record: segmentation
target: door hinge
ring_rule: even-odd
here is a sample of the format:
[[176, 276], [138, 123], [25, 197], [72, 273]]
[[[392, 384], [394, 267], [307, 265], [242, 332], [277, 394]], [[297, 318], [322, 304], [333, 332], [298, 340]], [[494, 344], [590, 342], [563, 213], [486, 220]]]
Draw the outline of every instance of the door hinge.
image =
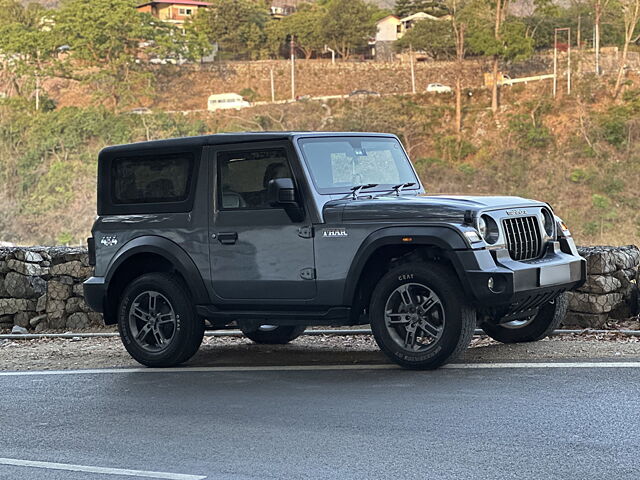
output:
[[314, 231], [313, 226], [309, 225], [310, 226], [305, 226], [299, 227], [298, 231], [298, 235], [302, 238], [313, 238], [314, 234]]
[[316, 272], [315, 268], [305, 268], [300, 271], [300, 276], [302, 279], [309, 280], [314, 280], [316, 277]]

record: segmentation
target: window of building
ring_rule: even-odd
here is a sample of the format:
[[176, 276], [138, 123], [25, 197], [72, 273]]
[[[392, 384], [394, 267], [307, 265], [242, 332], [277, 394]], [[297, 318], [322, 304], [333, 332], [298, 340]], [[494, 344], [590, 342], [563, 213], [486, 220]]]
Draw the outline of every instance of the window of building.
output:
[[113, 204], [161, 203], [183, 202], [188, 198], [193, 168], [193, 154], [176, 154], [174, 155], [165, 155], [138, 157], [130, 157], [115, 159], [112, 164], [112, 192]]
[[225, 152], [218, 155], [218, 184], [219, 200], [223, 209], [263, 209], [272, 208], [268, 201], [267, 188], [270, 181], [279, 178], [293, 178], [291, 173], [285, 149], [280, 148], [262, 150]]

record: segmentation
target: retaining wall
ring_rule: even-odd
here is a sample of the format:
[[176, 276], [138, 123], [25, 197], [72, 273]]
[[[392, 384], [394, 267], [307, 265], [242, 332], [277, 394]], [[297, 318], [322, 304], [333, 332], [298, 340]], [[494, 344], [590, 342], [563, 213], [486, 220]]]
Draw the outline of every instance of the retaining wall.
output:
[[[15, 326], [37, 332], [48, 330], [79, 330], [102, 325], [102, 315], [90, 310], [83, 299], [82, 282], [92, 274], [86, 249], [61, 247], [33, 247], [29, 248], [0, 248], [0, 332], [6, 332]], [[582, 247], [578, 250], [588, 261], [588, 282], [577, 291], [569, 293], [569, 312], [563, 324], [568, 327], [593, 328], [603, 328], [612, 320], [625, 319], [638, 314], [638, 294], [640, 251], [636, 246], [620, 247]]]
[[595, 247], [580, 247], [579, 252], [587, 261], [588, 280], [578, 291], [569, 293], [569, 311], [564, 322], [565, 326], [589, 328], [605, 328], [607, 321], [623, 320], [639, 314], [638, 294], [640, 254], [640, 250], [634, 246], [614, 247], [599, 246]]

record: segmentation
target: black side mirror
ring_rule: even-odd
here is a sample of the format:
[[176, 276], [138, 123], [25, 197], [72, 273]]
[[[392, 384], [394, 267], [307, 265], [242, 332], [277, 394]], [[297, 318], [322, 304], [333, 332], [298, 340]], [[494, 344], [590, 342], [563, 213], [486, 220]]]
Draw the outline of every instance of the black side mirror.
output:
[[269, 204], [275, 207], [282, 207], [293, 222], [300, 222], [304, 220], [304, 209], [301, 207], [296, 198], [296, 191], [292, 178], [278, 178], [269, 181], [267, 187], [267, 195]]
[[291, 178], [279, 178], [268, 181], [267, 194], [270, 205], [275, 206], [286, 206], [297, 205], [295, 186]]

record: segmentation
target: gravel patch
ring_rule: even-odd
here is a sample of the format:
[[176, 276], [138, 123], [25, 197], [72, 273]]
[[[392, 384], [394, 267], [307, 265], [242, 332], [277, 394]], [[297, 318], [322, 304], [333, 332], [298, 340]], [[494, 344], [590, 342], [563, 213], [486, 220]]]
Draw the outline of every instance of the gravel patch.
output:
[[[227, 337], [206, 337], [200, 350], [187, 365], [194, 366], [346, 364], [389, 363], [370, 335], [346, 336], [323, 336], [303, 336], [288, 345], [257, 345], [245, 338]], [[640, 360], [640, 337], [629, 337], [614, 333], [600, 334], [586, 333], [553, 337], [535, 343], [504, 345], [485, 337], [475, 337], [470, 348], [461, 357], [460, 362], [484, 362], [605, 359], [610, 360]], [[118, 338], [74, 338], [68, 339], [0, 340], [0, 370], [8, 371], [27, 370], [51, 370], [124, 367], [139, 367], [138, 363], [130, 358]]]

